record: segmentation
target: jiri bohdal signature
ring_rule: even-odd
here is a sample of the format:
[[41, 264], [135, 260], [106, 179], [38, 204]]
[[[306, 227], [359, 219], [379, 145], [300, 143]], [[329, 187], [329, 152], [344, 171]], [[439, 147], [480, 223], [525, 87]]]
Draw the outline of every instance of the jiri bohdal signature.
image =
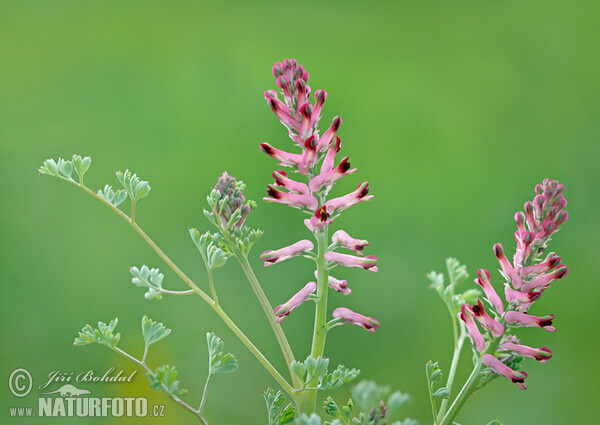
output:
[[115, 373], [115, 368], [112, 367], [102, 374], [96, 369], [91, 369], [75, 374], [75, 372], [53, 371], [49, 373], [47, 381], [38, 387], [40, 389], [44, 389], [54, 382], [131, 382], [138, 370], [135, 370], [128, 375], [122, 369]]

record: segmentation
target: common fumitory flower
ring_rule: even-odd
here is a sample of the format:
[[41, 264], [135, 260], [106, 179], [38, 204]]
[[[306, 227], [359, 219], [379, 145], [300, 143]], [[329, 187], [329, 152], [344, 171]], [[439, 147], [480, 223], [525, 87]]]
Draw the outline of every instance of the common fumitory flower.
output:
[[516, 289], [520, 289], [523, 284], [522, 280], [518, 273], [515, 270], [510, 262], [505, 255], [503, 245], [499, 243], [494, 245], [494, 252], [498, 260], [505, 278], [510, 280], [512, 284]]
[[484, 269], [480, 269], [477, 273], [479, 278], [474, 281], [481, 286], [487, 298], [494, 307], [499, 314], [504, 314], [504, 308], [502, 300], [500, 298], [491, 284], [489, 271]]
[[285, 247], [278, 250], [267, 250], [260, 254], [260, 259], [264, 261], [264, 266], [266, 267], [274, 264], [305, 253], [311, 251], [314, 247], [313, 243], [308, 240], [302, 240], [290, 245]]
[[[545, 250], [553, 235], [568, 218], [565, 208], [567, 204], [563, 194], [565, 187], [552, 180], [546, 178], [542, 184], [536, 186], [534, 199], [525, 203], [523, 212], [517, 212], [514, 217], [517, 225], [515, 234], [516, 250], [511, 263], [500, 243], [495, 244], [493, 250], [500, 265], [501, 273], [506, 281], [504, 294], [507, 304], [506, 308], [491, 284], [489, 271], [482, 269], [478, 271], [478, 278], [474, 281], [481, 286], [489, 303], [493, 306], [495, 315], [481, 314], [484, 306], [479, 299], [477, 305], [463, 305], [459, 317], [464, 321], [470, 337], [479, 352], [482, 348], [484, 340], [474, 317], [489, 335], [492, 342], [496, 338], [502, 338], [497, 351], [504, 352], [508, 351], [516, 356], [529, 357], [544, 362], [552, 356], [551, 350], [544, 347], [537, 349], [519, 344], [515, 337], [506, 331], [514, 327], [538, 327], [554, 333], [553, 315], [537, 316], [526, 314], [532, 305], [553, 282], [565, 276], [569, 269], [560, 263], [561, 257], [552, 252], [542, 259]], [[510, 379], [524, 389], [523, 379], [527, 376], [524, 372], [515, 372], [495, 357], [495, 353], [486, 353], [482, 358], [484, 363], [494, 369], [497, 373]], [[501, 353], [501, 358], [505, 359], [507, 354]], [[502, 323], [507, 324], [501, 328]]]
[[324, 205], [328, 213], [331, 214], [340, 212], [362, 201], [366, 201], [373, 198], [373, 195], [368, 196], [369, 190], [368, 185], [370, 184], [367, 182], [363, 182], [358, 186], [356, 190], [346, 195], [326, 201]]
[[482, 362], [487, 366], [493, 369], [496, 373], [509, 379], [514, 383], [521, 389], [526, 389], [527, 387], [525, 383], [524, 384], [524, 379], [528, 376], [527, 373], [520, 371], [516, 371], [512, 369], [507, 366], [494, 356], [490, 354], [484, 354], [482, 357]]
[[345, 157], [339, 164], [338, 166], [324, 173], [318, 175], [314, 177], [310, 180], [309, 185], [311, 191], [316, 192], [320, 190], [323, 186], [330, 187], [338, 180], [346, 175], [353, 173], [357, 171], [357, 169], [350, 169], [351, 166], [349, 162], [349, 158]]
[[300, 305], [305, 302], [310, 295], [315, 292], [317, 286], [315, 282], [311, 281], [306, 284], [300, 291], [293, 296], [285, 303], [278, 306], [274, 309], [274, 313], [276, 317], [276, 322], [282, 322], [285, 318], [288, 315], [296, 308]]
[[239, 210], [241, 214], [241, 218], [236, 225], [238, 228], [242, 226], [247, 215], [251, 209], [250, 205], [243, 194], [244, 185], [231, 176], [225, 171], [216, 183], [214, 189], [218, 192], [220, 200], [227, 197], [227, 201], [221, 204], [216, 203], [213, 207], [212, 214], [220, 219], [221, 225], [226, 226], [234, 213]]
[[378, 272], [378, 268], [376, 267], [377, 261], [377, 257], [371, 255], [364, 257], [357, 257], [352, 255], [339, 253], [331, 251], [325, 253], [324, 258], [328, 261], [334, 262], [346, 267], [357, 267], [374, 272]]
[[[343, 120], [337, 115], [326, 130], [322, 132], [317, 128], [327, 94], [324, 90], [317, 90], [311, 104], [311, 90], [307, 83], [309, 75], [296, 60], [287, 59], [274, 65], [273, 70], [280, 93], [267, 89], [264, 96], [272, 110], [288, 131], [288, 135], [294, 142], [296, 151], [289, 152], [275, 148], [266, 143], [261, 143], [261, 150], [278, 161], [280, 165], [290, 167], [301, 176], [293, 179], [280, 169], [274, 172], [275, 185], [268, 185], [268, 196], [263, 200], [283, 204], [310, 212], [311, 216], [303, 222], [321, 244], [315, 253], [306, 256], [316, 257], [318, 267], [323, 267], [323, 260], [330, 263], [325, 266], [341, 265], [348, 267], [358, 267], [374, 272], [378, 271], [376, 256], [362, 257], [361, 251], [369, 245], [367, 241], [353, 238], [341, 229], [332, 235], [333, 246], [327, 246], [322, 236], [328, 233], [328, 227], [341, 212], [360, 202], [374, 198], [369, 193], [368, 181], [363, 182], [352, 192], [340, 197], [327, 200], [330, 191], [338, 180], [357, 171], [351, 167], [349, 158], [345, 157], [336, 164], [336, 157], [341, 148], [341, 142], [338, 134]], [[260, 255], [267, 266], [294, 256], [303, 255], [315, 247], [303, 241], [277, 251], [267, 251]], [[355, 323], [372, 331], [380, 326], [375, 319], [359, 315], [343, 308], [335, 310], [334, 316]], [[340, 280], [328, 275], [328, 269], [318, 270], [318, 285], [324, 285], [344, 295], [351, 293], [346, 280]], [[282, 320], [294, 306], [306, 299], [307, 286], [289, 301], [276, 309], [277, 320]], [[334, 251], [339, 248], [346, 248], [361, 256], [341, 254]], [[318, 302], [327, 302], [327, 297], [319, 297]], [[327, 275], [327, 282], [323, 281], [323, 275]]]
[[290, 153], [274, 148], [267, 143], [260, 143], [261, 150], [278, 161], [280, 165], [293, 167], [298, 165], [302, 159], [302, 155], [298, 154]]
[[318, 201], [313, 195], [306, 195], [287, 192], [282, 191], [273, 186], [269, 185], [267, 192], [270, 197], [264, 197], [263, 200], [269, 202], [274, 202], [279, 203], [293, 207], [302, 209], [305, 208], [314, 211], [318, 206]]
[[341, 307], [333, 310], [332, 316], [337, 319], [341, 319], [345, 322], [354, 324], [360, 326], [369, 331], [374, 333], [376, 329], [380, 329], [380, 323], [376, 319], [359, 314], [347, 308]]
[[551, 326], [555, 315], [547, 315], [542, 317], [530, 315], [529, 314], [515, 311], [510, 311], [506, 313], [505, 318], [506, 322], [511, 324], [514, 323], [518, 324], [524, 327], [538, 327], [543, 328], [549, 332], [553, 332], [556, 330], [555, 327]]
[[485, 341], [480, 331], [475, 322], [472, 314], [467, 308], [468, 304], [463, 304], [461, 307], [461, 311], [458, 315], [459, 319], [463, 321], [471, 340], [475, 346], [475, 347], [478, 352], [482, 352], [485, 348]]
[[279, 170], [272, 173], [272, 174], [275, 179], [276, 185], [286, 189], [290, 192], [305, 195], [310, 195], [310, 189], [306, 184], [292, 180], [287, 175], [284, 171]]
[[518, 344], [511, 342], [505, 342], [500, 345], [499, 349], [502, 350], [511, 351], [523, 357], [527, 357], [532, 358], [542, 363], [544, 363], [553, 356], [551, 350], [545, 347], [538, 348], [534, 348], [527, 346]]
[[348, 289], [348, 284], [346, 280], [339, 280], [332, 276], [328, 276], [328, 286], [338, 292], [343, 294], [344, 295], [350, 295], [352, 291], [349, 287]]
[[338, 230], [333, 234], [332, 238], [332, 242], [337, 243], [342, 247], [353, 251], [361, 255], [361, 251], [367, 246], [369, 245], [368, 241], [356, 239], [351, 237], [343, 230]]
[[546, 287], [551, 283], [565, 276], [568, 272], [568, 268], [562, 264], [552, 272], [535, 278], [527, 282], [522, 286], [521, 291], [527, 291], [538, 290]]
[[504, 333], [505, 328], [501, 323], [494, 319], [489, 316], [485, 310], [481, 300], [478, 300], [478, 303], [472, 306], [466, 305], [466, 307], [472, 315], [482, 326], [484, 328], [495, 337], [501, 337]]

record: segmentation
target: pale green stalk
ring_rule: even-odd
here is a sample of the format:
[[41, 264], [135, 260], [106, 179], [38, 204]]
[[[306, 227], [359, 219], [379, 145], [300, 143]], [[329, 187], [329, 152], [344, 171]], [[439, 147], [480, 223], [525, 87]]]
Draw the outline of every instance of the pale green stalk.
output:
[[99, 196], [87, 187], [72, 180], [63, 179], [79, 187], [106, 205], [131, 225], [131, 226], [176, 274], [198, 295], [213, 309], [247, 348], [257, 359], [287, 393], [293, 398], [295, 398], [294, 390], [292, 387], [258, 349], [254, 345], [225, 312], [212, 298], [198, 287], [152, 240], [141, 228], [124, 213], [119, 209]]
[[[327, 310], [328, 288], [328, 280], [329, 274], [326, 268], [324, 256], [328, 249], [328, 230], [326, 226], [325, 228], [316, 234], [317, 240], [317, 256], [316, 260], [317, 270], [317, 293], [314, 328], [311, 352], [311, 357], [316, 359], [324, 354], [327, 330]], [[310, 413], [316, 411], [316, 404], [317, 390], [311, 389], [306, 389], [302, 394], [298, 408], [300, 412], [309, 414]], [[312, 388], [317, 386], [318, 377], [315, 377], [312, 381], [308, 383], [308, 387]]]
[[[179, 398], [177, 395], [171, 394], [170, 396], [172, 400], [179, 404], [192, 413], [205, 425], [208, 425], [208, 423], [202, 415], [200, 411], [195, 409]], [[145, 360], [145, 356], [141, 361], [132, 356], [126, 352], [117, 347], [110, 347], [115, 351], [121, 354], [127, 358], [131, 360], [140, 366], [148, 373], [154, 375], [154, 372], [146, 365]], [[165, 384], [161, 383], [164, 390], [167, 391]]]

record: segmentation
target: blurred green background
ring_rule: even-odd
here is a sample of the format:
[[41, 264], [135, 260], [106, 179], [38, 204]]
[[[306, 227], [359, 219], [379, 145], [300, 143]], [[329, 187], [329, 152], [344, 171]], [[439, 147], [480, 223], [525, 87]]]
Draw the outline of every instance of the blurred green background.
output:
[[[570, 219], [552, 243], [571, 271], [535, 307], [535, 313], [556, 313], [556, 334], [533, 329], [525, 333], [526, 344], [551, 347], [555, 357], [546, 365], [525, 361], [529, 389], [525, 392], [500, 379], [470, 401], [459, 418], [461, 425], [483, 424], [496, 417], [508, 424], [594, 424], [598, 415], [599, 336], [597, 258], [598, 222], [600, 66], [597, 1], [298, 2], [108, 1], [4, 1], [0, 1], [0, 161], [2, 210], [0, 217], [3, 341], [1, 423], [56, 423], [47, 419], [9, 419], [7, 407], [36, 405], [38, 389], [20, 400], [8, 392], [7, 377], [17, 367], [28, 368], [38, 386], [50, 372], [114, 368], [132, 371], [134, 366], [102, 346], [71, 347], [72, 339], [84, 324], [120, 317], [121, 347], [139, 355], [142, 348], [139, 321], [145, 313], [175, 331], [150, 351], [149, 364], [175, 363], [193, 405], [200, 399], [207, 359], [204, 333], [213, 329], [239, 358], [240, 371], [213, 380], [205, 413], [211, 424], [266, 424], [261, 391], [275, 383], [213, 313], [195, 297], [168, 298], [150, 303], [132, 283], [126, 266], [146, 264], [163, 269], [167, 288], [185, 289], [179, 280], [125, 223], [94, 199], [58, 180], [36, 175], [43, 159], [80, 153], [93, 156], [86, 183], [94, 188], [117, 183], [113, 171], [128, 167], [152, 183], [152, 194], [138, 205], [138, 222], [191, 277], [207, 287], [201, 260], [187, 233], [187, 226], [209, 229], [201, 213], [207, 192], [223, 169], [247, 182], [247, 196], [260, 204], [247, 222], [266, 231], [251, 259], [273, 306], [283, 302], [312, 276], [309, 262], [299, 259], [264, 270], [256, 255], [309, 236], [297, 211], [260, 201], [277, 164], [258, 150], [259, 141], [290, 148], [289, 140], [263, 99], [263, 91], [275, 87], [270, 68], [275, 61], [294, 56], [309, 70], [311, 88], [328, 90], [323, 123], [341, 114], [343, 151], [360, 171], [334, 188], [338, 196], [368, 178], [375, 199], [344, 214], [334, 225], [371, 242], [368, 252], [380, 258], [379, 274], [347, 269], [335, 273], [348, 280], [353, 292], [349, 298], [331, 294], [331, 309], [344, 305], [380, 319], [383, 328], [374, 335], [352, 326], [339, 327], [329, 335], [327, 351], [333, 362], [361, 368], [362, 376], [410, 393], [414, 400], [405, 414], [431, 424], [423, 366], [431, 358], [447, 369], [451, 354], [451, 328], [444, 305], [427, 286], [426, 272], [443, 269], [446, 256], [457, 256], [474, 275], [478, 267], [497, 268], [491, 247], [497, 241], [513, 248], [514, 212], [533, 196], [533, 186], [547, 176], [565, 183]], [[215, 274], [223, 306], [280, 369], [283, 361], [265, 319], [238, 265], [233, 261]], [[132, 384], [82, 384], [100, 396], [148, 396], [151, 403], [166, 404], [166, 418], [136, 420], [145, 423], [194, 423], [192, 416], [149, 387], [140, 371]], [[283, 322], [298, 358], [309, 351], [312, 308], [304, 305]], [[121, 424], [131, 419], [91, 418], [70, 420], [82, 424]], [[459, 378], [464, 379], [470, 358], [466, 351]], [[346, 387], [338, 392], [339, 400], [348, 396]]]

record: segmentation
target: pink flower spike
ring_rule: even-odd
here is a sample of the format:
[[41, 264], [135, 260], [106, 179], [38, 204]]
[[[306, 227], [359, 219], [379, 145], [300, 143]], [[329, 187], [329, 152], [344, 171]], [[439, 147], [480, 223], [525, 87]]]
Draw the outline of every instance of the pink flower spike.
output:
[[377, 262], [377, 258], [375, 256], [357, 257], [352, 255], [346, 254], [342, 254], [335, 252], [330, 251], [325, 253], [324, 256], [325, 260], [328, 261], [335, 262], [346, 267], [357, 267], [374, 272], [378, 272], [378, 268], [376, 266]]
[[346, 248], [355, 252], [358, 254], [362, 255], [361, 252], [364, 248], [364, 247], [369, 245], [368, 241], [356, 239], [349, 236], [346, 232], [342, 230], [337, 230], [333, 235], [331, 239], [335, 243], [339, 243], [341, 247]]
[[332, 142], [340, 126], [341, 126], [342, 120], [339, 116], [333, 118], [330, 126], [320, 138], [318, 142], [317, 148], [317, 152], [320, 152], [328, 148]]
[[362, 327], [370, 332], [374, 333], [376, 329], [380, 329], [380, 323], [376, 319], [359, 314], [347, 308], [341, 307], [333, 310], [332, 316], [337, 319], [341, 319], [345, 322], [354, 324], [358, 326]]
[[476, 305], [466, 307], [476, 320], [490, 333], [497, 338], [503, 335], [505, 329], [503, 325], [499, 322], [491, 317], [486, 313], [483, 305], [480, 299]]
[[494, 307], [499, 315], [502, 315], [504, 312], [504, 307], [502, 301], [491, 284], [490, 277], [490, 273], [486, 269], [481, 269], [477, 271], [478, 277], [474, 282], [481, 286], [486, 296], [489, 301]]
[[348, 161], [349, 157], [345, 157], [338, 166], [325, 173], [320, 174], [312, 178], [309, 183], [309, 186], [312, 192], [316, 192], [324, 186], [331, 187], [337, 180], [346, 175], [353, 173], [357, 171], [357, 169], [350, 169], [351, 165]]
[[302, 158], [302, 154], [296, 154], [290, 153], [274, 148], [266, 143], [261, 143], [260, 147], [263, 152], [280, 162], [280, 165], [287, 166], [297, 166], [300, 162]]
[[500, 243], [494, 244], [494, 252], [497, 258], [502, 270], [503, 275], [510, 280], [512, 284], [515, 289], [520, 289], [523, 284], [522, 279], [514, 269], [512, 265], [509, 261], [504, 253], [503, 245]]
[[310, 295], [315, 292], [317, 286], [316, 282], [311, 281], [306, 284], [299, 292], [294, 295], [285, 303], [278, 306], [274, 309], [274, 313], [276, 317], [275, 321], [279, 323], [284, 320], [286, 316], [290, 314], [293, 310], [305, 302]]
[[468, 332], [471, 340], [475, 346], [475, 347], [478, 352], [482, 352], [485, 348], [485, 341], [471, 314], [467, 309], [467, 304], [463, 304], [461, 307], [461, 312], [458, 313], [458, 318], [464, 322]]
[[553, 356], [551, 350], [545, 347], [537, 348], [533, 348], [528, 346], [516, 344], [511, 342], [506, 342], [501, 344], [499, 348], [501, 350], [511, 351], [522, 357], [532, 358], [542, 363], [544, 363]]
[[341, 147], [341, 142], [339, 137], [336, 137], [335, 142], [331, 144], [324, 159], [321, 167], [320, 174], [324, 174], [331, 170], [334, 166], [335, 156], [340, 151]]
[[540, 316], [535, 316], [524, 313], [514, 311], [510, 311], [505, 314], [505, 319], [507, 323], [517, 323], [525, 327], [539, 327], [544, 329], [550, 332], [554, 332], [556, 330], [555, 327], [551, 326], [555, 315]]
[[372, 195], [368, 196], [369, 190], [368, 186], [369, 182], [363, 182], [358, 186], [356, 190], [346, 195], [326, 201], [324, 205], [330, 215], [336, 212], [342, 211], [362, 201], [366, 201], [371, 199], [374, 197]]
[[493, 369], [495, 372], [504, 377], [511, 380], [514, 383], [521, 389], [526, 389], [527, 387], [523, 380], [527, 377], [527, 373], [520, 371], [515, 371], [507, 366], [491, 354], [484, 354], [482, 357], [482, 362], [487, 366]]
[[276, 185], [284, 188], [291, 192], [306, 195], [310, 195], [309, 187], [305, 184], [290, 179], [284, 171], [278, 170], [274, 172], [273, 171], [272, 175], [275, 179]]
[[523, 291], [529, 291], [536, 290], [547, 287], [551, 283], [565, 276], [568, 272], [568, 269], [566, 265], [561, 265], [552, 272], [538, 277], [525, 283], [521, 289]]
[[282, 191], [273, 186], [268, 185], [268, 190], [267, 192], [270, 197], [263, 198], [263, 201], [280, 203], [282, 204], [301, 209], [305, 208], [314, 211], [318, 206], [318, 200], [311, 195], [296, 194]]
[[260, 254], [260, 259], [266, 262], [264, 264], [265, 267], [284, 261], [288, 259], [296, 256], [301, 255], [305, 252], [311, 251], [314, 247], [313, 243], [308, 240], [302, 240], [293, 244], [275, 251], [271, 250], [267, 250]]

